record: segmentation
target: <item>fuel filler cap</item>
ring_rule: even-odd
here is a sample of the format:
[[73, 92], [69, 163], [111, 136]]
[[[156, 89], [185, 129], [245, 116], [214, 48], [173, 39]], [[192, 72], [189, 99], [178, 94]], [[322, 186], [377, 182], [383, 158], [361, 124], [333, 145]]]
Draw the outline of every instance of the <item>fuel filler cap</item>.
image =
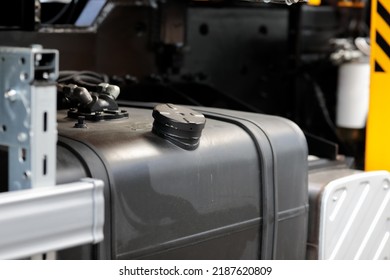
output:
[[154, 107], [153, 112], [154, 123], [153, 124], [153, 132], [158, 135], [170, 141], [181, 148], [188, 150], [195, 150], [199, 145], [201, 134], [206, 122], [206, 119], [203, 114], [186, 107], [169, 104], [160, 104]]

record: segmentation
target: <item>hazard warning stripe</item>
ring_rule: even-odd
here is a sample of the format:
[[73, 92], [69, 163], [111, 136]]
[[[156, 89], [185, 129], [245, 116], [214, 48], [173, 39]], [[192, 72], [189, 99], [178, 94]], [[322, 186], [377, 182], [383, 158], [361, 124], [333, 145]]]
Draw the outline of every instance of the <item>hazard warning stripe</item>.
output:
[[377, 73], [382, 73], [389, 72], [390, 58], [390, 22], [390, 1], [386, 2], [387, 0], [384, 2], [380, 0], [377, 0], [376, 13], [375, 27], [374, 27], [376, 47], [374, 45], [373, 48], [381, 49], [373, 52], [374, 53], [373, 58], [374, 68], [373, 70]]
[[388, 10], [387, 11], [385, 7], [384, 7], [380, 1], [378, 1], [377, 8], [377, 12], [387, 24], [389, 27], [390, 25], [390, 14]]
[[390, 11], [390, 0], [371, 0], [371, 26], [370, 30], [371, 46], [371, 53], [370, 60], [371, 64], [370, 96], [366, 134], [365, 161], [365, 170], [386, 170], [390, 171], [390, 116], [389, 112], [390, 96]]
[[[377, 3], [376, 10], [378, 10], [378, 7], [379, 5], [383, 8], [389, 12], [390, 12], [390, 1], [386, 0], [376, 0]], [[374, 2], [373, 0], [372, 2]]]
[[381, 66], [376, 60], [375, 62], [375, 66], [374, 64], [375, 70], [375, 72], [386, 72], [384, 70]]
[[384, 70], [381, 66], [376, 60], [375, 62], [375, 66], [374, 64], [375, 68], [375, 72], [384, 72]]
[[387, 46], [386, 40], [385, 40], [381, 34], [384, 34], [382, 33], [376, 32], [375, 31], [374, 36], [376, 36], [376, 40], [375, 44], [372, 44], [371, 50], [373, 55], [372, 60], [373, 58], [373, 70], [377, 73], [390, 73], [390, 61], [389, 54], [384, 51], [386, 50], [390, 51], [390, 46]]
[[377, 67], [376, 72], [382, 72], [390, 73], [390, 60], [386, 53], [383, 50], [378, 44], [373, 44], [372, 47], [372, 53], [373, 53], [375, 57], [373, 61], [374, 64], [373, 65], [375, 68], [375, 62], [380, 67]]
[[377, 30], [376, 33], [376, 42], [381, 49], [382, 49], [389, 59], [390, 59], [390, 46], [380, 33]]

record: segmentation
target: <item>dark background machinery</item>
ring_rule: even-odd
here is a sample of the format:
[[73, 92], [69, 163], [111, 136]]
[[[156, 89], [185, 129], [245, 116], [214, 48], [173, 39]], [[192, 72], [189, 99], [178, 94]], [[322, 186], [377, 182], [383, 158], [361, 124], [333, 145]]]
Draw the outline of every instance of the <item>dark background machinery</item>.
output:
[[117, 1], [72, 1], [65, 3], [38, 1], [14, 1], [15, 5], [2, 10], [13, 18], [3, 17], [2, 31], [0, 35], [0, 45], [27, 46], [35, 42], [59, 50], [61, 54], [60, 66], [62, 70], [87, 70], [106, 74], [112, 82], [121, 86], [121, 99], [135, 101], [169, 102], [244, 110], [284, 116], [297, 122], [307, 134], [311, 153], [332, 158], [336, 156], [338, 147], [341, 153], [355, 158], [359, 168], [363, 167], [364, 132], [360, 131], [351, 139], [336, 130], [335, 123], [335, 110], [338, 67], [328, 59], [334, 48], [330, 42], [333, 38], [345, 38], [368, 35], [367, 18], [369, 4], [355, 8], [338, 6], [336, 1], [323, 1], [321, 6], [312, 6], [300, 3], [291, 6], [274, 4], [254, 3], [247, 1]]

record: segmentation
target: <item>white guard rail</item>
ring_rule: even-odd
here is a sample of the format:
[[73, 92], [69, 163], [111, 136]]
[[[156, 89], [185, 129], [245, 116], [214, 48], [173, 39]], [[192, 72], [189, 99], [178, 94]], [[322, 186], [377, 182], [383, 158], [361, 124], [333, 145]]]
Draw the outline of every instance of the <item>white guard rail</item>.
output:
[[18, 259], [28, 257], [35, 254], [72, 247], [83, 244], [100, 242], [103, 238], [104, 210], [104, 200], [103, 191], [104, 183], [100, 180], [91, 179], [87, 178], [75, 183], [10, 192], [0, 193], [0, 259]]

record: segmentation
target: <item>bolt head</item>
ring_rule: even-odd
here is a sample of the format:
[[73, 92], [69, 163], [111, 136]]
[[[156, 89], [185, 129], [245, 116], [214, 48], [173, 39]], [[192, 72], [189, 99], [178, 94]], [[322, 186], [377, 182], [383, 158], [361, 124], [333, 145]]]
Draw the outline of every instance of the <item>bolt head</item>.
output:
[[31, 177], [31, 171], [30, 170], [26, 170], [23, 175], [25, 176], [23, 177], [27, 180], [29, 180]]
[[7, 91], [6, 91], [4, 95], [5, 98], [12, 102], [14, 102], [17, 98], [17, 92], [15, 90], [11, 89]]
[[27, 134], [23, 132], [22, 132], [18, 134], [17, 138], [19, 142], [25, 142], [27, 139]]

